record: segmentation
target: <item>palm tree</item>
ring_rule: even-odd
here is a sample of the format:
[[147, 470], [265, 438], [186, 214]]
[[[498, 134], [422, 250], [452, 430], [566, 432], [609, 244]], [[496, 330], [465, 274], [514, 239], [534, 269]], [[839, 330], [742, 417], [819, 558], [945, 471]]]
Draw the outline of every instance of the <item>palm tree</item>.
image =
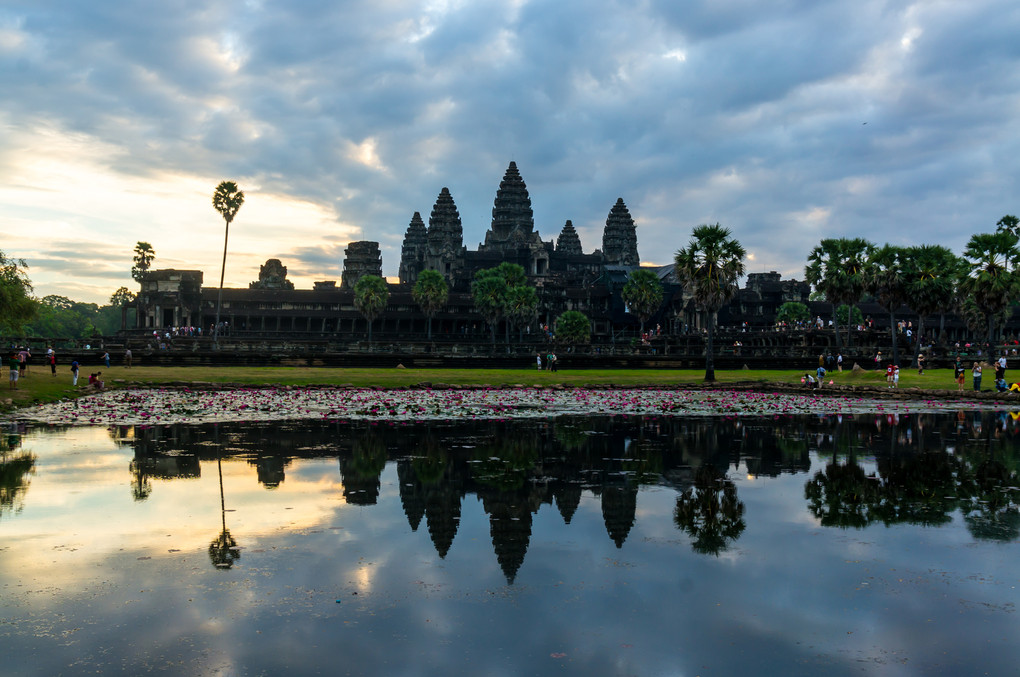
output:
[[920, 352], [921, 340], [925, 331], [925, 317], [949, 306], [953, 302], [955, 287], [952, 271], [956, 269], [958, 258], [947, 248], [940, 245], [921, 245], [907, 250], [905, 278], [905, 288], [909, 304], [918, 315], [917, 344], [914, 354], [915, 362]]
[[214, 346], [218, 346], [218, 338], [223, 285], [224, 281], [229, 227], [244, 202], [244, 194], [233, 181], [222, 181], [216, 188], [212, 199], [213, 205], [223, 218], [225, 222], [225, 231], [224, 250], [221, 271], [221, 278], [217, 296], [217, 301], [213, 340]]
[[987, 318], [987, 340], [991, 344], [994, 331], [994, 318], [1018, 296], [1018, 284], [1016, 268], [1020, 254], [1017, 245], [1017, 237], [1007, 230], [995, 233], [976, 234], [971, 237], [964, 252], [964, 256], [970, 267], [970, 274], [963, 282], [964, 289], [973, 299], [977, 307]]
[[640, 318], [640, 333], [644, 335], [644, 324], [661, 306], [663, 295], [663, 289], [657, 275], [651, 270], [639, 268], [631, 272], [622, 292], [622, 297], [629, 310]]
[[744, 273], [745, 250], [736, 239], [730, 237], [731, 231], [718, 224], [712, 225], [699, 225], [693, 229], [692, 238], [687, 247], [679, 250], [675, 256], [676, 274], [691, 293], [697, 306], [707, 314], [707, 341], [705, 381], [714, 381], [713, 337], [717, 311], [736, 294], [738, 280]]
[[505, 298], [505, 310], [508, 321], [516, 326], [519, 332], [519, 340], [523, 341], [523, 327], [535, 319], [537, 315], [538, 299], [536, 288], [526, 284], [521, 284], [508, 289]]
[[904, 260], [907, 252], [902, 248], [887, 244], [873, 251], [869, 261], [867, 283], [868, 291], [875, 296], [876, 300], [889, 314], [889, 322], [892, 344], [892, 357], [894, 365], [899, 363], [895, 311], [907, 301], [906, 284], [904, 278]]
[[368, 338], [370, 348], [372, 341], [372, 325], [374, 320], [385, 308], [388, 303], [389, 295], [389, 289], [385, 280], [381, 277], [374, 275], [363, 275], [354, 286], [354, 304], [366, 319], [368, 323]]
[[449, 292], [446, 280], [438, 271], [429, 269], [420, 273], [412, 291], [412, 296], [427, 317], [428, 327], [428, 340], [432, 340], [432, 319], [443, 306], [447, 303]]
[[[837, 347], [841, 347], [838, 319], [835, 312], [839, 305], [844, 304], [855, 306], [867, 289], [868, 277], [868, 261], [874, 249], [874, 244], [862, 238], [840, 238], [836, 239], [823, 239], [810, 253], [805, 273], [806, 281], [826, 296], [827, 301], [832, 304], [836, 335]], [[847, 337], [848, 345], [851, 339], [848, 325]]]
[[156, 253], [151, 244], [147, 242], [138, 241], [133, 251], [134, 254], [133, 259], [134, 265], [131, 271], [132, 276], [138, 283], [143, 280], [155, 257]]

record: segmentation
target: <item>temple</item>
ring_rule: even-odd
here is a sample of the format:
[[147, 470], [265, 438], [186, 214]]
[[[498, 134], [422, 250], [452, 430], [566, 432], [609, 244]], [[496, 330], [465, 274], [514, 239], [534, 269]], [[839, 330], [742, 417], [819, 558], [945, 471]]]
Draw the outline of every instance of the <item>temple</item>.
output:
[[[476, 272], [507, 262], [521, 265], [538, 296], [538, 312], [527, 332], [537, 335], [567, 309], [582, 311], [592, 322], [592, 342], [604, 342], [633, 331], [639, 320], [629, 313], [621, 293], [630, 273], [641, 265], [638, 249], [637, 225], [622, 197], [609, 206], [599, 248], [586, 253], [572, 221], [566, 220], [555, 239], [544, 240], [537, 228], [529, 190], [515, 162], [510, 162], [496, 191], [490, 221], [482, 242], [473, 250], [464, 245], [464, 226], [453, 195], [447, 186], [441, 189], [425, 223], [420, 211], [413, 212], [401, 244], [397, 283], [390, 283], [390, 302], [373, 327], [377, 336], [411, 339], [425, 335], [427, 319], [412, 297], [412, 288], [423, 270], [437, 270], [448, 282], [450, 293], [446, 306], [432, 319], [438, 339], [470, 340], [486, 334], [484, 322], [475, 309], [470, 287]], [[287, 278], [287, 267], [278, 259], [268, 259], [247, 289], [222, 289], [222, 316], [232, 335], [258, 337], [285, 336], [355, 340], [368, 326], [354, 305], [353, 289], [364, 275], [382, 276], [382, 256], [378, 241], [354, 241], [346, 246], [339, 280], [316, 281], [312, 289], [296, 289]], [[137, 330], [150, 331], [167, 327], [194, 326], [208, 330], [215, 318], [217, 288], [202, 286], [203, 272], [191, 270], [156, 270], [145, 275], [137, 301]], [[788, 300], [807, 302], [809, 290], [806, 283], [780, 279], [778, 272], [749, 274], [746, 286], [719, 316], [720, 323], [770, 326], [779, 306]], [[700, 315], [675, 279], [671, 265], [654, 268], [664, 288], [663, 304], [648, 324], [675, 333], [700, 325]]]

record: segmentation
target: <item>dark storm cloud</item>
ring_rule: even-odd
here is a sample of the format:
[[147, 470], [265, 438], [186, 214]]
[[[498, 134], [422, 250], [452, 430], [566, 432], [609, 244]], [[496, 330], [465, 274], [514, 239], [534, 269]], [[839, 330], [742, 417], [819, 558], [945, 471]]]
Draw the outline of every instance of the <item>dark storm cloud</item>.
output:
[[[427, 217], [442, 186], [449, 186], [464, 220], [466, 245], [483, 240], [496, 189], [510, 159], [517, 162], [531, 193], [539, 231], [550, 240], [570, 218], [583, 234], [585, 249], [601, 246], [600, 229], [615, 199], [623, 196], [637, 222], [642, 258], [664, 264], [697, 223], [719, 221], [731, 227], [761, 264], [800, 275], [808, 250], [822, 237], [856, 234], [878, 241], [939, 242], [959, 250], [972, 232], [991, 229], [1001, 214], [1017, 211], [1020, 89], [1020, 9], [1009, 0], [960, 3], [752, 1], [622, 4], [601, 0], [541, 2], [345, 2], [261, 0], [214, 2], [21, 3], [0, 8], [0, 28], [18, 39], [0, 40], [7, 125], [25, 127], [42, 122], [100, 138], [117, 150], [102, 160], [126, 177], [168, 171], [184, 174], [244, 177], [264, 189], [324, 204], [382, 246], [386, 274], [397, 272], [400, 239], [414, 210]], [[288, 252], [295, 270], [336, 266], [337, 249], [309, 241]]]

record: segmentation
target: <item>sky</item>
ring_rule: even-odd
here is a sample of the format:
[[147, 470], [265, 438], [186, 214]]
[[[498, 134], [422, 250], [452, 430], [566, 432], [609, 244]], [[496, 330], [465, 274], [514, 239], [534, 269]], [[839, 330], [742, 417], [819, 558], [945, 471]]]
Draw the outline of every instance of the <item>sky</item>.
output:
[[943, 244], [960, 253], [972, 233], [992, 232], [1001, 216], [1020, 212], [1020, 8], [1016, 0], [698, 0], [344, 0], [96, 0], [3, 0], [0, 8], [0, 250], [27, 261], [37, 297], [54, 294], [103, 304], [120, 285], [138, 290], [130, 275], [135, 242], [149, 241], [157, 253], [153, 268], [202, 269], [207, 286], [218, 285], [225, 225], [210, 200], [219, 181], [236, 180], [247, 198], [229, 232], [225, 287], [247, 286], [268, 258], [281, 258], [297, 288], [340, 278], [345, 245], [354, 239], [380, 242], [384, 275], [397, 276], [402, 238], [415, 211], [426, 220], [442, 188], [448, 186], [462, 216], [465, 245], [475, 249], [489, 226], [494, 195], [510, 161], [515, 161], [530, 192], [537, 231], [549, 242], [572, 219], [587, 253], [600, 247], [604, 222], [617, 198], [623, 198], [637, 225], [639, 253], [644, 264], [667, 265], [697, 224], [722, 223], [748, 250], [747, 272], [775, 271], [801, 279], [809, 251], [824, 237], [861, 236], [879, 244]]

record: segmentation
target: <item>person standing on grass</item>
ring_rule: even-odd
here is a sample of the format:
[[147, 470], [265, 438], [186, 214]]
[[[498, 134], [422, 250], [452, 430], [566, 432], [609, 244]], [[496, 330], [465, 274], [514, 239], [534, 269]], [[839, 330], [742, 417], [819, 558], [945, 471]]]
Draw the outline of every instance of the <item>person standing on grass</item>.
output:
[[1005, 380], [1005, 374], [1007, 366], [1007, 356], [1004, 350], [997, 363], [999, 376], [1000, 379]]
[[898, 389], [898, 385], [900, 376], [900, 370], [897, 364], [893, 369], [892, 386], [894, 389]]
[[131, 368], [132, 364], [132, 352], [128, 347], [125, 351], [124, 358], [127, 368]]
[[48, 359], [51, 369], [52, 376], [55, 377], [56, 375], [56, 355], [55, 351], [51, 348], [48, 352]]
[[973, 387], [974, 391], [979, 392], [980, 390], [982, 374], [982, 367], [978, 362], [974, 362], [972, 367], [972, 371]]
[[105, 367], [108, 368], [110, 367], [110, 356], [108, 352], [104, 352], [104, 356], [103, 354], [102, 358], [104, 361]]
[[72, 375], [72, 385], [76, 387], [77, 383], [79, 374], [79, 364], [76, 359], [71, 361], [70, 367]]
[[917, 360], [918, 374], [923, 376], [924, 370], [924, 366], [925, 358], [923, 354], [919, 354]]
[[537, 366], [537, 370], [540, 371], [542, 370], [542, 358], [540, 354], [537, 354], [536, 357]]
[[19, 378], [20, 356], [15, 352], [9, 360], [9, 368], [10, 372], [9, 375], [10, 389], [17, 389], [17, 383]]
[[965, 374], [965, 370], [959, 357], [957, 356], [954, 369], [954, 377], [958, 385], [958, 391], [964, 391]]

